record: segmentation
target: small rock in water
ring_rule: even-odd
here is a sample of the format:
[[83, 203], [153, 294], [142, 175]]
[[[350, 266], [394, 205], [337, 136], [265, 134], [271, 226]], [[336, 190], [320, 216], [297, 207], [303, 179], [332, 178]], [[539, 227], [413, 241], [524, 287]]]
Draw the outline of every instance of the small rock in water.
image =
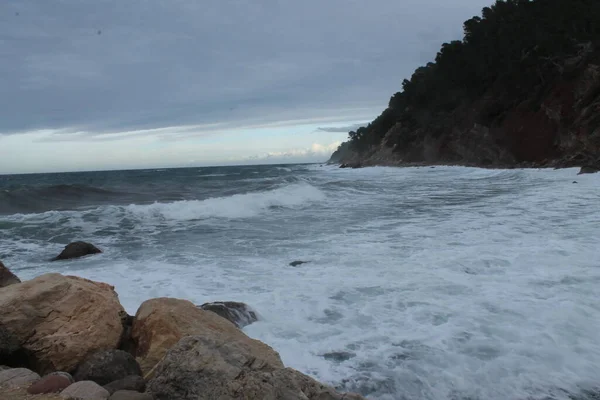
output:
[[53, 259], [53, 261], [70, 259], [82, 257], [88, 255], [102, 253], [102, 251], [93, 245], [86, 242], [79, 241], [68, 244], [58, 256]]
[[579, 171], [578, 175], [596, 173], [600, 171], [600, 168], [596, 166], [590, 165], [586, 166], [582, 166]]
[[93, 381], [100, 385], [106, 385], [117, 380], [133, 375], [142, 375], [141, 369], [138, 363], [132, 355], [122, 350], [105, 350], [94, 354], [77, 367], [74, 377], [76, 381]]
[[21, 282], [19, 278], [15, 275], [0, 261], [0, 288], [19, 283]]
[[209, 303], [201, 304], [200, 308], [204, 310], [213, 312], [235, 324], [239, 328], [249, 325], [259, 320], [258, 319], [256, 312], [250, 307], [244, 303], [238, 302], [213, 302]]
[[294, 267], [304, 264], [309, 263], [309, 261], [294, 261], [289, 264], [290, 266]]
[[8, 369], [0, 372], [0, 387], [13, 388], [22, 388], [29, 387], [31, 384], [40, 379], [40, 376], [36, 373], [28, 369], [24, 368], [15, 368], [13, 369]]
[[92, 381], [81, 381], [72, 384], [61, 392], [60, 396], [67, 399], [90, 400], [105, 400], [109, 398], [109, 393], [103, 388], [96, 383]]
[[70, 386], [72, 383], [67, 377], [60, 375], [48, 375], [32, 384], [26, 391], [30, 394], [39, 394], [58, 393]]
[[104, 387], [111, 395], [116, 392], [121, 391], [126, 391], [145, 392], [146, 384], [144, 380], [141, 376], [132, 375], [116, 381], [110, 383], [104, 386]]
[[576, 181], [571, 182], [574, 184], [575, 184], [579, 183]]
[[322, 357], [329, 361], [342, 362], [346, 361], [356, 356], [356, 354], [349, 352], [342, 351], [338, 352], [331, 352], [323, 354]]

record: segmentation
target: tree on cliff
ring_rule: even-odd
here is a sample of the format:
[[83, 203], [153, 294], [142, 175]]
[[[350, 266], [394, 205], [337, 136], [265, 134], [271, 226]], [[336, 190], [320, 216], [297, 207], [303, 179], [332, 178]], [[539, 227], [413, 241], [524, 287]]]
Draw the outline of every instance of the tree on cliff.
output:
[[[564, 61], [575, 56], [586, 43], [600, 44], [600, 0], [498, 0], [491, 6], [483, 9], [481, 16], [476, 16], [464, 22], [464, 39], [443, 44], [434, 61], [416, 70], [410, 79], [402, 81], [402, 90], [391, 97], [387, 109], [370, 124], [349, 133], [349, 141], [353, 150], [360, 152], [379, 144], [388, 131], [398, 123], [417, 132], [422, 130], [443, 132], [451, 123], [451, 114], [461, 105], [468, 104], [492, 91], [506, 100], [501, 106], [487, 110], [480, 115], [480, 123], [485, 125], [502, 114], [506, 110], [533, 93], [543, 94], [547, 82], [566, 73]], [[401, 142], [399, 138], [391, 137], [388, 143], [393, 145]], [[402, 139], [402, 143], [415, 137]]]

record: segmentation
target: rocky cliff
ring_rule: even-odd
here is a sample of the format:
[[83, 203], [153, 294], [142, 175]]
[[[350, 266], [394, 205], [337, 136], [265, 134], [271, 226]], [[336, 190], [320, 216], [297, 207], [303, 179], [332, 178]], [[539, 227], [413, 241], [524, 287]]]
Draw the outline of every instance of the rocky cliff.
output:
[[393, 96], [387, 109], [369, 125], [349, 134], [349, 139], [333, 161], [354, 165], [450, 164], [489, 167], [585, 167], [589, 170], [600, 168], [600, 30], [589, 21], [600, 13], [597, 2], [586, 0], [560, 0], [514, 1], [506, 0], [483, 10], [483, 16], [465, 22], [465, 39], [443, 45], [434, 62], [418, 69], [410, 80], [404, 80], [403, 90]]

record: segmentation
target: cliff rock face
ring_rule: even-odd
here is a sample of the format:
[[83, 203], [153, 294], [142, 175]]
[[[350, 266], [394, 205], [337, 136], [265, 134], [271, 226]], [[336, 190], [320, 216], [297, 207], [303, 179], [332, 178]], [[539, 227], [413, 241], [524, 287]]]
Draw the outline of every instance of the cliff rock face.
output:
[[600, 3], [594, 0], [557, 0], [550, 2], [539, 0], [497, 0], [492, 6], [483, 8], [481, 17], [476, 16], [464, 23], [465, 38], [443, 44], [434, 61], [417, 69], [410, 79], [403, 82], [401, 91], [393, 95], [386, 110], [369, 124], [349, 133], [349, 141], [341, 146], [330, 162], [353, 165], [453, 164], [486, 167], [584, 167], [585, 171], [597, 171], [600, 167], [600, 26], [596, 23], [600, 15]]

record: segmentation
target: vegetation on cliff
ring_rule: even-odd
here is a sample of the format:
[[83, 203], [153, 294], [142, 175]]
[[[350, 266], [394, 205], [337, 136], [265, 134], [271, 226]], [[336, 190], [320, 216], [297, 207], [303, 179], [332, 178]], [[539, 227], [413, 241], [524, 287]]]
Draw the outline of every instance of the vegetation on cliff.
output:
[[529, 163], [536, 165], [581, 164], [597, 162], [600, 146], [600, 32], [600, 2], [596, 0], [498, 0], [490, 7], [484, 8], [481, 15], [464, 22], [464, 39], [443, 44], [434, 61], [417, 69], [409, 80], [403, 80], [402, 89], [391, 97], [388, 107], [370, 124], [349, 133], [349, 146], [354, 157], [366, 162], [377, 153], [387, 152], [388, 158], [405, 162], [442, 162], [483, 165], [515, 165]]

